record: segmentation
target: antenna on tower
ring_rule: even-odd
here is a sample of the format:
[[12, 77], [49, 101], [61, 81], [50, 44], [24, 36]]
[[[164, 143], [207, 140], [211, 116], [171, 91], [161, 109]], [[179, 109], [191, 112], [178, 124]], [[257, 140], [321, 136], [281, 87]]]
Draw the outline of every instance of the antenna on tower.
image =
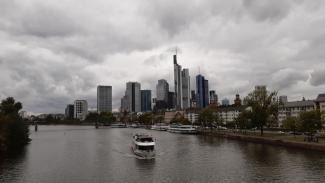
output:
[[178, 47], [176, 45], [175, 49], [175, 53], [177, 56]]
[[200, 66], [198, 67], [199, 71], [199, 74], [201, 74], [200, 71]]

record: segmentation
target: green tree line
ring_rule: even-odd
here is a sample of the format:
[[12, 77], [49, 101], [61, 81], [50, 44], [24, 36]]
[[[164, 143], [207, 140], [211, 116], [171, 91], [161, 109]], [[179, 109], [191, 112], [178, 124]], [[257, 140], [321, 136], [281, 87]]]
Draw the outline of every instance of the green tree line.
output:
[[28, 124], [24, 122], [22, 118], [19, 116], [19, 112], [22, 108], [22, 104], [20, 102], [16, 102], [14, 98], [12, 97], [8, 97], [7, 99], [3, 100], [2, 101], [0, 105], [0, 151], [3, 152], [9, 150], [16, 150], [20, 149], [26, 145], [30, 142], [29, 133], [29, 128]]

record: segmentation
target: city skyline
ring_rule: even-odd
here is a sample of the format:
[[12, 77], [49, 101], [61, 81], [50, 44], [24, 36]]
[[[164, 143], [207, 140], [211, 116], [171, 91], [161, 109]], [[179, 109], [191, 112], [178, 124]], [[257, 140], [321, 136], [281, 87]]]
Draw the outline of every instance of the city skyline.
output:
[[[220, 99], [227, 98], [232, 102], [234, 94], [238, 93], [243, 97], [257, 85], [267, 85], [270, 90], [279, 90], [279, 95], [287, 95], [289, 100], [314, 99], [317, 94], [325, 92], [325, 87], [323, 23], [325, 6], [324, 1], [283, 1], [279, 2], [267, 1], [206, 1], [196, 3], [194, 8], [192, 3], [167, 1], [146, 2], [132, 1], [126, 3], [108, 2], [49, 2], [34, 0], [26, 2], [4, 1], [0, 2], [0, 38], [2, 42], [0, 49], [0, 100], [11, 96], [24, 103], [24, 110], [36, 113], [62, 113], [67, 103], [72, 103], [76, 99], [87, 99], [90, 108], [96, 108], [96, 85], [106, 85], [113, 86], [113, 110], [117, 110], [125, 90], [125, 83], [129, 81], [139, 81], [143, 89], [151, 89], [154, 96], [156, 82], [164, 77], [170, 85], [170, 91], [174, 91], [172, 57], [175, 47], [179, 47], [177, 63], [189, 69], [191, 80], [191, 90], [195, 89], [193, 78], [200, 73], [209, 80], [209, 88], [216, 91]], [[75, 8], [75, 4], [80, 4], [80, 8]]]

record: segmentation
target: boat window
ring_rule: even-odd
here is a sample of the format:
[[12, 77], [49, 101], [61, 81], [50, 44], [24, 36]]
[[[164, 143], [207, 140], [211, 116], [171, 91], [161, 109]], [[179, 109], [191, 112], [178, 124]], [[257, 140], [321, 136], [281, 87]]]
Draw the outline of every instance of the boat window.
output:
[[153, 139], [151, 138], [141, 138], [139, 139], [138, 140], [138, 141], [143, 142], [153, 142]]
[[139, 150], [151, 151], [154, 150], [154, 146], [139, 146]]

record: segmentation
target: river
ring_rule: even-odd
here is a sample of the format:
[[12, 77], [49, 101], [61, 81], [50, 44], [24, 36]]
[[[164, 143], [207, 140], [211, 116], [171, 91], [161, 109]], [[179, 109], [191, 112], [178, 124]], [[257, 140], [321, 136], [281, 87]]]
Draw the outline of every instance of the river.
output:
[[[173, 134], [168, 132], [164, 132], [140, 129], [97, 129], [93, 127], [77, 126], [39, 126], [39, 132], [31, 131], [32, 142], [26, 147], [25, 151], [19, 154], [0, 158], [0, 182], [39, 183], [81, 183], [118, 182], [122, 183], [133, 182], [137, 183], [156, 182], [171, 182], [175, 183], [188, 182], [280, 182], [318, 182], [325, 181], [325, 153], [320, 152], [257, 144], [213, 137]], [[130, 148], [132, 135], [137, 132], [145, 132], [155, 137], [157, 144], [156, 148], [157, 152], [156, 159], [152, 160], [137, 159], [132, 153]]]

